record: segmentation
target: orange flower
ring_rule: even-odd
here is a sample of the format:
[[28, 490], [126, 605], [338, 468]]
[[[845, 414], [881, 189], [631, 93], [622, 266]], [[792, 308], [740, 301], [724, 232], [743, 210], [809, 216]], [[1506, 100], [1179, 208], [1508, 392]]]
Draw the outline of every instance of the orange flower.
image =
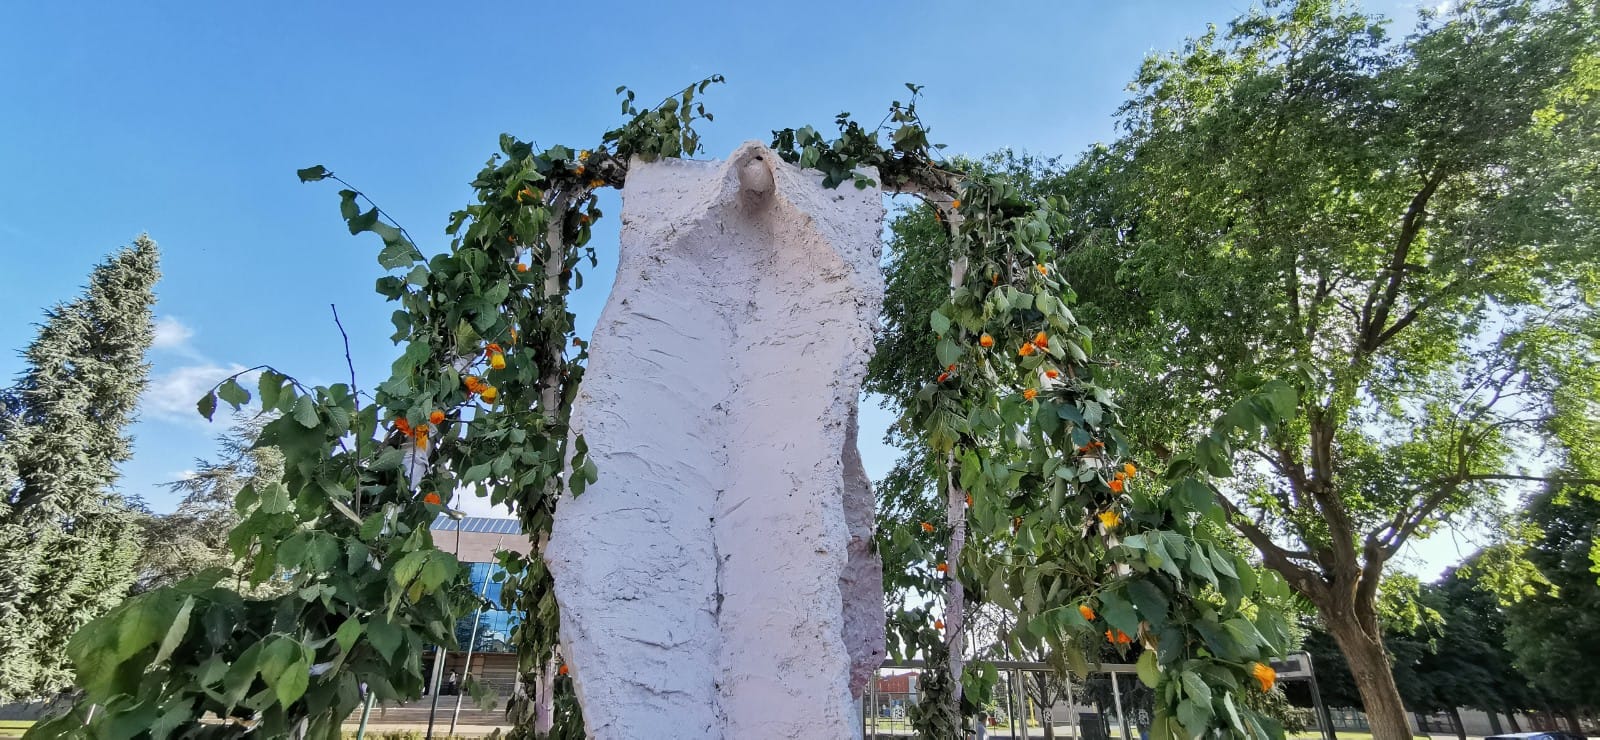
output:
[[518, 262], [515, 266], [515, 270], [520, 273], [527, 273], [530, 267], [526, 264]]
[[469, 393], [481, 393], [484, 387], [482, 380], [475, 376], [470, 375], [464, 377], [463, 382]]
[[425, 433], [418, 433], [415, 438], [415, 447], [419, 450], [425, 450], [428, 446], [428, 439]]
[[528, 200], [539, 200], [539, 194], [531, 188], [531, 185], [518, 192], [516, 198], [519, 203], [523, 202], [525, 198]]
[[572, 340], [572, 346], [577, 347], [582, 347], [582, 340], [575, 336]]
[[424, 503], [434, 505], [442, 505], [442, 500], [438, 494], [434, 492], [427, 493], [423, 499]]
[[446, 417], [443, 411], [436, 409], [430, 413], [429, 420], [431, 424], [438, 425], [443, 423]]
[[1077, 609], [1086, 621], [1093, 621], [1096, 616], [1094, 611], [1086, 604], [1080, 604]]
[[1124, 491], [1125, 485], [1121, 479], [1114, 479], [1107, 484], [1113, 492], [1120, 493]]
[[494, 403], [497, 397], [498, 391], [494, 386], [488, 386], [483, 389], [480, 394], [483, 400], [488, 403]]
[[920, 525], [923, 532], [930, 533], [935, 531], [935, 526], [929, 522], [923, 521]]
[[1021, 346], [1018, 351], [1019, 356], [1029, 356], [1035, 354], [1036, 348], [1032, 343], [1028, 343]]
[[587, 160], [590, 156], [590, 150], [580, 150], [577, 155], [579, 161]]
[[943, 630], [945, 626], [944, 621], [936, 619], [934, 625], [936, 630]]
[[991, 285], [998, 285], [999, 277], [998, 273], [996, 273], [991, 275]]
[[1044, 332], [1039, 332], [1034, 339], [1033, 342], [1038, 348], [1043, 349], [1048, 346], [1048, 335]]
[[604, 185], [606, 181], [597, 178], [590, 181], [588, 186], [591, 188], [598, 188]]
[[1048, 275], [1049, 269], [1046, 265], [1042, 264], [1037, 264], [1036, 268], [1041, 275]]
[[578, 176], [584, 175], [586, 171], [586, 167], [580, 164], [580, 165], [576, 167], [575, 172]]
[[1059, 371], [1052, 369], [1046, 369], [1045, 372], [1046, 377], [1050, 379], [1055, 379], [1060, 375]]
[[569, 669], [568, 665], [564, 664], [558, 668], [558, 674], [564, 676], [569, 674]]
[[1029, 388], [1023, 391], [1023, 395], [1024, 399], [1030, 401], [1035, 399], [1038, 394], [1037, 389]]
[[1012, 526], [1012, 530], [1013, 534], [1019, 533], [1023, 521], [1021, 517], [1013, 517]]
[[961, 200], [957, 199], [953, 199], [951, 203], [951, 209], [959, 209], [962, 204]]
[[950, 377], [950, 373], [946, 372], [947, 373], [941, 373], [937, 378], [937, 382], [942, 383], [946, 381]]
[[503, 354], [498, 352], [497, 352], [489, 356], [489, 364], [492, 369], [499, 370], [503, 370], [506, 366], [506, 362]]
[[949, 567], [947, 563], [942, 562], [936, 566], [936, 571], [943, 573], [948, 573]]
[[948, 371], [954, 371], [956, 368], [956, 364], [952, 363], [946, 367], [947, 372]]
[[1115, 472], [1113, 476], [1113, 480], [1121, 481], [1126, 479], [1126, 473], [1120, 470]]
[[1136, 467], [1132, 463], [1127, 463], [1123, 466], [1123, 470], [1127, 478], [1131, 478], [1135, 476], [1137, 471]]
[[579, 223], [586, 225], [590, 223], [590, 216], [586, 214], [580, 214], [579, 219]]
[[1109, 530], [1114, 528], [1121, 522], [1120, 515], [1114, 511], [1106, 511], [1099, 514], [1098, 518], [1104, 529]]
[[1276, 673], [1274, 669], [1267, 665], [1257, 662], [1252, 665], [1251, 672], [1252, 676], [1259, 682], [1262, 692], [1269, 692], [1273, 688], [1276, 678]]
[[518, 341], [518, 331], [513, 327], [509, 329], [509, 334], [511, 343], [516, 344]]
[[1105, 633], [1106, 639], [1110, 642], [1121, 644], [1129, 644], [1133, 640], [1125, 633], [1117, 629], [1113, 635], [1113, 631], [1108, 629]]
[[979, 345], [984, 348], [989, 348], [994, 346], [994, 339], [989, 334], [985, 333], [980, 336], [979, 341]]
[[1090, 443], [1097, 448], [1104, 448], [1105, 446], [1103, 441], [1096, 440]]
[[412, 436], [412, 429], [408, 421], [405, 417], [399, 417], [394, 422], [394, 428], [407, 436]]
[[503, 352], [503, 348], [497, 343], [491, 343], [485, 346], [485, 356]]
[[967, 494], [965, 498], [965, 502], [968, 508], [972, 507], [973, 501], [971, 495]]

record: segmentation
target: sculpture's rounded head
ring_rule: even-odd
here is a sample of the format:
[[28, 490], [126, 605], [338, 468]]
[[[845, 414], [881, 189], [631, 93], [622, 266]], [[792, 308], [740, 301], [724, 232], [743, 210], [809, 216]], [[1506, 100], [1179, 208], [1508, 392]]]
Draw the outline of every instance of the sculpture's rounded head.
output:
[[752, 154], [737, 166], [742, 195], [757, 200], [762, 200], [772, 193], [775, 187], [774, 176], [770, 163], [760, 154]]

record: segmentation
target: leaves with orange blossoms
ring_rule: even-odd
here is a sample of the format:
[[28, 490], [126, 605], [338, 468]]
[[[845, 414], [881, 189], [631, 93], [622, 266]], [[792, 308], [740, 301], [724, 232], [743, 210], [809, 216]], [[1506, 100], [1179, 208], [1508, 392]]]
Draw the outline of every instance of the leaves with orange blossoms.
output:
[[935, 567], [938, 572], [944, 573], [948, 572], [949, 568], [947, 563], [942, 562]]
[[424, 496], [423, 500], [425, 504], [442, 505], [442, 499], [436, 492], [430, 492]]
[[980, 336], [979, 341], [979, 345], [984, 348], [992, 348], [995, 342], [991, 335], [985, 333]]
[[591, 220], [589, 215], [585, 214], [580, 214], [579, 219], [580, 223], [585, 225], [589, 224]]
[[394, 421], [394, 428], [407, 436], [412, 436], [412, 429], [407, 419], [401, 416]]
[[1113, 479], [1108, 485], [1113, 492], [1120, 493], [1124, 491], [1125, 485], [1121, 479]]
[[953, 372], [956, 368], [956, 364], [952, 363], [946, 367], [947, 372], [948, 371], [952, 371]]
[[415, 438], [415, 447], [420, 450], [425, 450], [428, 446], [428, 438], [425, 433], [418, 433]]
[[1136, 475], [1137, 471], [1136, 467], [1130, 463], [1125, 463], [1123, 470], [1127, 478], [1131, 478]]
[[973, 503], [973, 500], [970, 494], [967, 494], [965, 498], [965, 502], [968, 507], [971, 507]]
[[528, 264], [522, 263], [517, 263], [515, 266], [516, 271], [520, 273], [524, 273], [528, 272], [529, 268]]
[[1050, 379], [1054, 379], [1058, 377], [1060, 373], [1054, 369], [1046, 369], [1045, 372], [1046, 377]]
[[1263, 693], [1270, 692], [1275, 683], [1276, 677], [1276, 673], [1274, 669], [1267, 665], [1257, 662], [1252, 665], [1252, 677], [1257, 680]]
[[936, 382], [942, 383], [946, 381], [950, 377], [950, 373], [946, 372], [939, 375]]
[[558, 674], [564, 676], [569, 674], [569, 669], [568, 665], [564, 664], [558, 668]]
[[936, 630], [943, 630], [945, 626], [944, 621], [936, 619], [934, 625]]
[[929, 533], [933, 532], [935, 529], [934, 525], [929, 522], [923, 521], [920, 525], [923, 532]]
[[1048, 275], [1049, 269], [1046, 265], [1042, 264], [1037, 264], [1036, 268], [1041, 275]]
[[491, 343], [485, 346], [485, 355], [489, 356], [494, 354], [503, 352], [503, 348], [497, 343]]
[[959, 199], [954, 199], [951, 203], [951, 209], [959, 209], [963, 202]]
[[1021, 346], [1018, 351], [1019, 356], [1029, 356], [1035, 353], [1036, 348], [1032, 343], [1028, 343]]
[[498, 391], [494, 386], [488, 386], [483, 389], [480, 394], [483, 400], [488, 403], [494, 403], [497, 397]]
[[1038, 393], [1037, 389], [1030, 388], [1023, 390], [1023, 394], [1024, 399], [1029, 401], [1033, 400], [1037, 397]]
[[1039, 332], [1033, 340], [1033, 344], [1042, 349], [1048, 347], [1048, 335], [1044, 332]]
[[1108, 629], [1105, 633], [1105, 636], [1108, 641], [1118, 644], [1130, 644], [1133, 640], [1125, 633], [1117, 629], [1113, 635], [1113, 631]]
[[437, 425], [442, 424], [446, 417], [443, 411], [436, 409], [430, 413], [429, 419], [430, 423]]
[[1079, 604], [1078, 610], [1085, 620], [1092, 622], [1096, 617], [1095, 612], [1086, 604]]

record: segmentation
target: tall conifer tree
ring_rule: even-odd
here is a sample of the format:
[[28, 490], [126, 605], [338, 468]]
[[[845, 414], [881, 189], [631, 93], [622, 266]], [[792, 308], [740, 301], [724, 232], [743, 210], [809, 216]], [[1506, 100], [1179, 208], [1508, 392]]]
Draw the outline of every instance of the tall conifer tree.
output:
[[95, 268], [81, 297], [49, 310], [36, 338], [23, 353], [26, 369], [6, 395], [8, 403], [0, 418], [0, 576], [0, 699], [37, 698], [70, 686], [71, 674], [65, 650], [67, 640], [80, 626], [119, 602], [133, 579], [138, 551], [134, 512], [112, 487], [118, 477], [117, 465], [130, 457], [131, 439], [125, 432], [149, 377], [145, 355], [153, 340], [153, 288], [159, 277], [157, 244], [144, 235]]

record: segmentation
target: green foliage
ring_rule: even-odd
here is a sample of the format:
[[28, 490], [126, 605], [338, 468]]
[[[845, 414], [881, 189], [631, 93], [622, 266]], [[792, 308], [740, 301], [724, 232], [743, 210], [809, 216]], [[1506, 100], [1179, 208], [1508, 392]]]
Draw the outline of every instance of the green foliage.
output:
[[157, 244], [143, 236], [95, 268], [82, 297], [50, 309], [35, 341], [24, 351], [25, 372], [7, 393], [7, 408], [0, 416], [0, 557], [0, 571], [0, 700], [44, 698], [72, 684], [66, 639], [82, 625], [106, 611], [122, 597], [133, 578], [139, 543], [126, 535], [137, 519], [136, 513], [111, 487], [117, 478], [117, 465], [129, 459], [131, 442], [124, 432], [148, 378], [144, 356], [153, 338], [152, 310], [159, 258]]
[[1553, 487], [1530, 500], [1526, 516], [1543, 531], [1531, 544], [1527, 557], [1549, 582], [1534, 594], [1507, 607], [1508, 624], [1506, 628], [1510, 652], [1515, 655], [1517, 666], [1561, 707], [1600, 707], [1600, 669], [1593, 657], [1600, 653], [1600, 588], [1591, 559], [1596, 547], [1597, 528], [1600, 524], [1600, 500], [1573, 490]]
[[[1244, 736], [1281, 735], [1275, 723], [1232, 698], [1251, 685], [1249, 666], [1285, 652], [1289, 632], [1281, 612], [1264, 604], [1289, 593], [1281, 577], [1259, 574], [1197, 525], [1224, 515], [1210, 495], [1210, 477], [1227, 475], [1233, 448], [1288, 423], [1296, 408], [1296, 385], [1278, 381], [1264, 384], [1220, 419], [1193, 455], [1172, 461], [1166, 486], [1135, 485], [1128, 444], [1115, 428], [1117, 404], [1099, 376], [1091, 334], [1071, 311], [1076, 295], [1061, 277], [1056, 245], [1066, 221], [1057, 199], [1031, 199], [1008, 179], [979, 173], [965, 175], [932, 161], [913, 102], [891, 107], [893, 148], [877, 148], [876, 135], [841, 115], [838, 139], [828, 143], [809, 129], [776, 131], [773, 146], [785, 159], [823, 170], [828, 185], [851, 181], [863, 165], [876, 167], [886, 186], [921, 193], [937, 210], [906, 231], [920, 243], [891, 262], [891, 341], [868, 386], [908, 392], [894, 433], [916, 446], [922, 471], [899, 470], [891, 500], [905, 512], [932, 513], [916, 496], [918, 477], [971, 496], [959, 519], [970, 545], [953, 558], [933, 539], [949, 533], [930, 523], [893, 522], [880, 533], [887, 571], [909, 564], [889, 585], [903, 592], [938, 593], [945, 577], [930, 566], [945, 559], [966, 593], [1014, 614], [1017, 627], [1003, 638], [1023, 651], [1047, 645], [1083, 674], [1087, 666], [1086, 646], [1137, 642], [1156, 653], [1157, 737], [1191, 736], [1214, 730]], [[927, 629], [927, 611], [902, 609], [890, 621], [895, 652], [939, 655], [949, 648], [939, 629]], [[946, 737], [959, 731], [939, 694], [948, 679], [936, 668], [914, 723], [923, 737]], [[979, 661], [960, 675], [962, 715], [971, 716], [993, 688], [994, 668]], [[1089, 621], [1077, 607], [1090, 605], [1098, 615]]]

